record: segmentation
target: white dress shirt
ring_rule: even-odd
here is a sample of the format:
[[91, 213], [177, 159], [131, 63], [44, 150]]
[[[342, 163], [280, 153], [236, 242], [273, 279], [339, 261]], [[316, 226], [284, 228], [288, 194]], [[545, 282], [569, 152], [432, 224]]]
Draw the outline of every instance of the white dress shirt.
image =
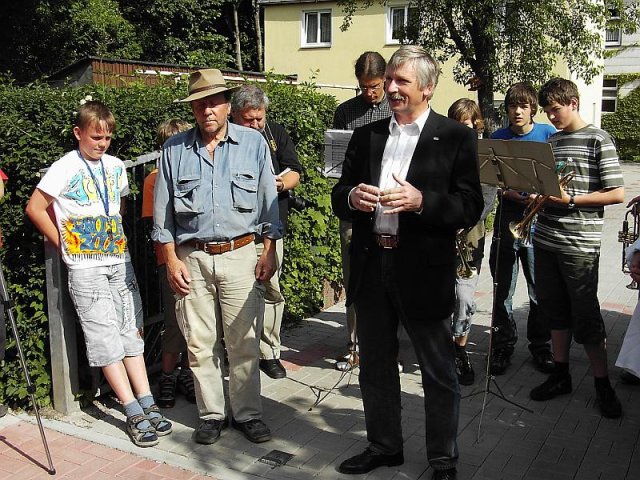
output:
[[[405, 180], [414, 153], [420, 136], [430, 112], [430, 107], [413, 122], [405, 125], [398, 124], [393, 114], [389, 124], [389, 136], [386, 143], [382, 159], [381, 170], [378, 186], [381, 192], [400, 186], [393, 177], [394, 173], [400, 180]], [[398, 231], [399, 219], [397, 214], [383, 215], [384, 211], [395, 208], [378, 204], [375, 213], [374, 233], [397, 235]]]

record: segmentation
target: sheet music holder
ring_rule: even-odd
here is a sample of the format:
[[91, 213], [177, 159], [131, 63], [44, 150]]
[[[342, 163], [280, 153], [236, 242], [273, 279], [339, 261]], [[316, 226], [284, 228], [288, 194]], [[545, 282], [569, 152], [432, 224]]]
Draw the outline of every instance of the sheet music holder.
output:
[[481, 183], [487, 184], [519, 191], [549, 195], [560, 197], [561, 195], [555, 161], [550, 144], [541, 142], [504, 140], [486, 139], [480, 139], [478, 146]]
[[[550, 144], [539, 142], [485, 139], [480, 139], [478, 146], [481, 183], [497, 186], [501, 188], [560, 197], [561, 193], [558, 175], [556, 171], [556, 164]], [[496, 329], [495, 322], [497, 280], [494, 277], [493, 290], [493, 303], [484, 388], [465, 396], [464, 398], [483, 393], [483, 399], [477, 434], [477, 441], [479, 441], [488, 395], [491, 394], [524, 410], [532, 412], [532, 410], [509, 399], [504, 394], [491, 371], [490, 365], [493, 346], [493, 335]], [[499, 270], [501, 233], [502, 229], [498, 228], [493, 238], [496, 248], [495, 271]], [[497, 392], [491, 390], [491, 385], [496, 386]], [[501, 218], [497, 218], [493, 220], [501, 224]]]
[[324, 153], [324, 168], [322, 173], [329, 178], [340, 178], [342, 173], [342, 164], [345, 158], [347, 147], [353, 132], [352, 130], [344, 130], [330, 129], [325, 132]]

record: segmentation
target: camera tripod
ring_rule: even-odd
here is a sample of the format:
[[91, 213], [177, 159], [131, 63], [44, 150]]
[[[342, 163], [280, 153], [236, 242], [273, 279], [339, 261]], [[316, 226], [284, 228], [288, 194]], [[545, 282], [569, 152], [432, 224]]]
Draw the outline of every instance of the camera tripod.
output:
[[29, 393], [34, 410], [49, 466], [48, 471], [49, 475], [55, 475], [56, 471], [53, 464], [48, 446], [39, 411], [35, 396], [35, 387], [31, 381], [27, 368], [26, 362], [19, 337], [16, 322], [13, 313], [13, 303], [10, 299], [4, 275], [4, 266], [0, 260], [0, 298], [5, 315], [5, 319], [9, 320], [14, 337], [16, 341], [16, 346], [27, 386], [27, 392]]

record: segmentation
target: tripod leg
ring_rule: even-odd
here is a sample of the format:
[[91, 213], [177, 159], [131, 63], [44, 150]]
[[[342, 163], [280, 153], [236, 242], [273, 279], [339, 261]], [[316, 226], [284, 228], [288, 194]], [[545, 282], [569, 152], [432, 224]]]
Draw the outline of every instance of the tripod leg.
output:
[[[493, 240], [496, 244], [495, 265], [495, 272], [493, 284], [493, 297], [491, 317], [491, 323], [489, 331], [488, 353], [487, 354], [485, 385], [482, 406], [477, 433], [477, 442], [479, 442], [481, 433], [482, 424], [488, 398], [488, 394], [490, 393], [515, 406], [532, 413], [533, 411], [505, 397], [502, 391], [496, 381], [494, 376], [491, 372], [491, 357], [493, 346], [494, 334], [498, 327], [495, 324], [496, 320], [495, 313], [496, 315], [497, 297], [496, 292], [498, 287], [497, 278], [497, 272], [499, 271], [500, 257], [501, 229], [497, 227], [496, 234]], [[502, 221], [502, 208], [500, 208], [497, 220], [499, 227]], [[492, 381], [499, 393], [493, 391], [490, 389]], [[470, 394], [470, 396], [480, 392]]]
[[9, 296], [7, 287], [4, 276], [2, 263], [0, 261], [0, 292], [2, 303], [2, 307], [5, 313], [5, 318], [9, 319], [15, 340], [18, 353], [27, 386], [27, 391], [29, 394], [36, 418], [49, 466], [48, 474], [55, 475], [56, 471], [54, 467], [46, 438], [35, 396], [35, 387], [31, 381], [28, 371], [17, 329], [17, 325], [13, 313], [11, 302]]
[[500, 398], [505, 401], [511, 404], [529, 412], [529, 413], [533, 413], [533, 410], [532, 410], [509, 399], [505, 396], [497, 382], [493, 376], [491, 379], [497, 390], [498, 390], [499, 394], [495, 394], [494, 392], [490, 392], [493, 393]]
[[490, 391], [489, 388], [490, 377], [491, 376], [487, 375], [486, 380], [486, 384], [485, 388], [483, 392], [483, 398], [481, 412], [477, 432], [476, 442], [479, 443], [484, 415], [487, 403], [487, 398]]

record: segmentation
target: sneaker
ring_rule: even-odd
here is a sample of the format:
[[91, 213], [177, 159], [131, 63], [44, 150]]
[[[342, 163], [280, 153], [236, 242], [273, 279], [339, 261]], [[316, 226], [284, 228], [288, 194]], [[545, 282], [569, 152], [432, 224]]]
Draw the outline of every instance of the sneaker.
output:
[[404, 363], [403, 361], [399, 361], [397, 362], [398, 368], [399, 373], [403, 373], [404, 371]]
[[169, 374], [163, 373], [162, 374], [159, 380], [159, 392], [155, 402], [162, 408], [171, 408], [175, 406], [176, 398], [176, 388], [177, 382], [176, 375], [173, 373]]
[[530, 399], [537, 401], [547, 401], [559, 395], [571, 393], [572, 391], [572, 383], [570, 374], [557, 374], [555, 373], [550, 375], [546, 381], [540, 385], [532, 389], [530, 393]]
[[182, 367], [179, 374], [177, 378], [177, 387], [179, 392], [186, 397], [187, 400], [192, 403], [196, 403], [195, 386], [194, 384], [193, 373], [191, 369], [186, 367]]
[[490, 373], [493, 375], [500, 375], [504, 374], [507, 368], [511, 363], [511, 353], [507, 349], [499, 348], [494, 350], [491, 356], [490, 367]]
[[548, 349], [542, 349], [532, 353], [532, 360], [537, 370], [543, 373], [550, 374], [554, 372], [555, 366], [553, 353]]
[[596, 390], [596, 403], [600, 410], [602, 416], [606, 418], [613, 418], [613, 419], [621, 417], [622, 413], [621, 403], [612, 387], [600, 389], [603, 391]]
[[214, 419], [209, 419], [207, 420], [200, 420], [198, 426], [192, 436], [195, 442], [208, 445], [217, 442], [221, 435], [221, 431], [228, 425], [227, 419], [220, 420]]
[[0, 403], [0, 418], [4, 417], [8, 412], [8, 407], [5, 405]]
[[241, 423], [234, 420], [233, 419], [232, 424], [234, 428], [242, 432], [247, 439], [254, 443], [260, 443], [265, 442], [271, 439], [271, 432], [267, 425], [261, 419], [254, 419]]
[[349, 371], [353, 369], [359, 365], [359, 355], [357, 351], [351, 351], [342, 357], [338, 357], [336, 360], [335, 369], [342, 371]]
[[458, 382], [462, 385], [468, 386], [473, 384], [475, 379], [475, 373], [472, 365], [469, 359], [469, 357], [466, 350], [456, 354], [455, 361], [456, 369], [456, 373], [458, 378]]
[[157, 434], [148, 416], [140, 414], [141, 415], [135, 415], [127, 419], [127, 432], [131, 438], [134, 444], [140, 447], [151, 447], [157, 445], [159, 441]]
[[144, 409], [144, 413], [148, 418], [151, 424], [154, 428], [157, 436], [164, 436], [170, 434], [172, 431], [172, 424], [169, 420], [165, 418], [156, 404], [152, 404], [150, 408]]

